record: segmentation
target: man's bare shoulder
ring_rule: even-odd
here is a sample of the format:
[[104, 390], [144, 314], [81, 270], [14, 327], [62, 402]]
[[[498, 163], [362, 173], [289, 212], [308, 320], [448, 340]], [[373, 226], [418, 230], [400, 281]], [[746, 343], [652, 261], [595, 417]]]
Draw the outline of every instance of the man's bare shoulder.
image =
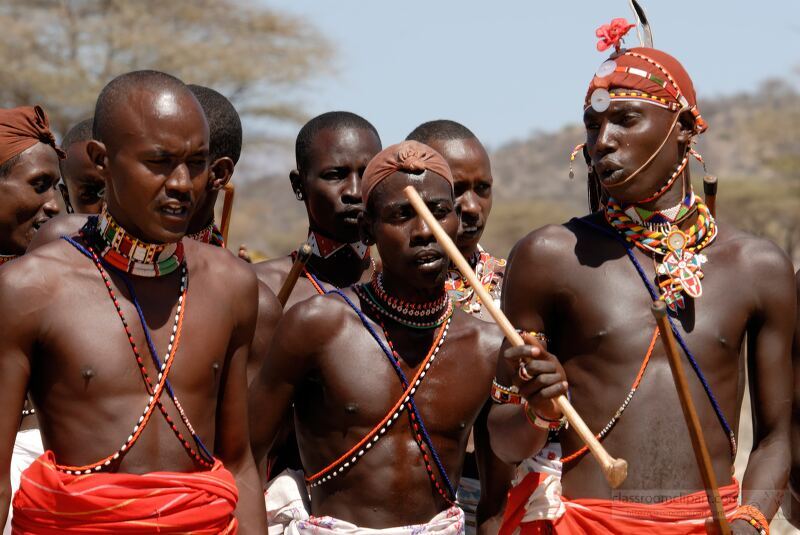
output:
[[501, 330], [495, 323], [483, 321], [468, 314], [459, 309], [455, 309], [451, 327], [453, 337], [459, 339], [463, 339], [469, 342], [469, 346], [476, 349], [475, 354], [479, 359], [489, 361], [493, 371], [496, 364], [497, 351], [502, 343], [504, 337]]
[[261, 262], [252, 265], [252, 268], [259, 280], [268, 286], [273, 292], [277, 292], [290, 271], [292, 264], [291, 258], [289, 255]]
[[28, 253], [48, 243], [58, 240], [63, 236], [75, 236], [78, 232], [85, 224], [89, 216], [84, 214], [64, 214], [55, 217], [44, 223], [36, 233], [31, 243], [28, 248]]
[[780, 287], [780, 291], [790, 290], [792, 279], [794, 279], [794, 270], [791, 260], [782, 248], [770, 240], [760, 237], [730, 226], [720, 227], [717, 244], [713, 244], [705, 251], [712, 263], [718, 257], [722, 266], [732, 270], [756, 284], [763, 282], [762, 286], [774, 288]]
[[187, 239], [184, 242], [191, 280], [191, 272], [217, 282], [212, 285], [208, 285], [209, 289], [213, 286], [219, 288], [232, 295], [239, 295], [243, 292], [254, 295], [258, 292], [258, 281], [249, 264], [240, 259], [229, 250]]
[[[340, 295], [332, 293], [323, 295], [314, 295], [304, 300], [298, 302], [285, 311], [280, 323], [278, 336], [300, 336], [302, 340], [307, 340], [310, 345], [321, 345], [347, 334], [343, 328], [347, 323], [359, 319], [352, 308], [348, 305]], [[349, 290], [342, 290], [354, 304], [358, 302], [357, 297]], [[307, 335], [313, 332], [313, 336]]]
[[532, 267], [544, 264], [551, 267], [554, 261], [562, 261], [575, 258], [575, 249], [579, 234], [581, 230], [578, 225], [571, 222], [566, 224], [549, 224], [532, 231], [516, 243], [509, 256], [509, 262], [523, 263]]
[[80, 266], [79, 262], [86, 262], [86, 266], [91, 266], [91, 260], [85, 258], [71, 244], [59, 239], [45, 244], [33, 251], [4, 265], [0, 271], [0, 286], [3, 290], [3, 297], [18, 296], [28, 301], [32, 299], [37, 295], [51, 295], [51, 291], [56, 288], [68, 286], [68, 278], [76, 276], [76, 268]]

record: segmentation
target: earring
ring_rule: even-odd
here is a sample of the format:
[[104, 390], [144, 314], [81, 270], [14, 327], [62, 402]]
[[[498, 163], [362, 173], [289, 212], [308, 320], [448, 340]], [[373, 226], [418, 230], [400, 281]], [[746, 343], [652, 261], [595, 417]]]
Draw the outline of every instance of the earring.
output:
[[[573, 165], [576, 157], [578, 153], [582, 151], [585, 146], [585, 143], [581, 143], [575, 147], [571, 153], [570, 157], [569, 172], [569, 178], [574, 180], [574, 172]], [[590, 173], [592, 170], [590, 166]]]
[[304, 200], [304, 196], [302, 192], [299, 190], [295, 190], [295, 195], [297, 200], [300, 201]]

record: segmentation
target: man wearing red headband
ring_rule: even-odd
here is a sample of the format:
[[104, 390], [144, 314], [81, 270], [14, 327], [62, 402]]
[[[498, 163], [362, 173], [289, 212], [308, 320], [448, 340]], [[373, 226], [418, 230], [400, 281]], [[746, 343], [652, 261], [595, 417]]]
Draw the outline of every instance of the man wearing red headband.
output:
[[[691, 79], [676, 58], [652, 48], [619, 49], [619, 38], [631, 27], [619, 19], [598, 31], [603, 48], [614, 44], [618, 50], [600, 66], [587, 91], [584, 114], [587, 137], [584, 151], [590, 166], [590, 196], [593, 214], [534, 231], [517, 244], [508, 263], [502, 307], [515, 327], [538, 333], [525, 347], [504, 349], [493, 392], [498, 401], [489, 417], [494, 449], [506, 462], [524, 462], [539, 470], [525, 476], [511, 493], [501, 534], [522, 533], [704, 533], [710, 510], [670, 371], [649, 308], [655, 298], [665, 302], [685, 360], [689, 385], [705, 435], [724, 506], [734, 533], [765, 533], [787, 483], [792, 382], [789, 351], [795, 312], [792, 265], [776, 245], [716, 222], [707, 205], [692, 191], [688, 163], [695, 137], [707, 128], [698, 108]], [[612, 490], [574, 431], [565, 427], [553, 398], [564, 392], [612, 455], [629, 460], [629, 476], [620, 488]], [[736, 425], [745, 384], [744, 367], [748, 366], [756, 435], [738, 502], [739, 484], [731, 477], [736, 450]], [[746, 363], [741, 350], [745, 338], [749, 349]]]
[[[281, 321], [263, 368], [251, 387], [251, 429], [256, 456], [263, 457], [287, 408], [293, 400], [298, 443], [311, 497], [310, 512], [287, 503], [284, 533], [324, 535], [333, 533], [412, 535], [428, 533], [464, 535], [464, 513], [454, 504], [469, 432], [486, 403], [500, 342], [498, 327], [474, 318], [454, 306], [445, 289], [449, 261], [427, 225], [417, 215], [402, 190], [412, 184], [451, 237], [455, 238], [459, 223], [455, 206], [452, 174], [444, 158], [428, 146], [410, 140], [379, 152], [367, 165], [360, 188], [365, 210], [358, 223], [365, 244], [376, 244], [384, 269], [368, 282], [303, 300], [288, 310]], [[307, 485], [301, 484], [295, 491], [295, 503], [300, 504]], [[268, 503], [277, 490], [271, 487], [267, 494]], [[488, 493], [481, 499], [497, 499]], [[281, 527], [272, 525], [271, 534]]]

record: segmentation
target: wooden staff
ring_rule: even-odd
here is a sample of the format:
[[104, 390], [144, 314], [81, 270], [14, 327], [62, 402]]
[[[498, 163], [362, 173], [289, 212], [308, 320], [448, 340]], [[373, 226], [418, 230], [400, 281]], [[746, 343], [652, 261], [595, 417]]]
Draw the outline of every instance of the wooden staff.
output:
[[[409, 185], [404, 192], [419, 216], [423, 219], [447, 254], [473, 289], [512, 345], [517, 346], [525, 345], [524, 341], [504, 314], [494, 303], [494, 301], [477, 278], [473, 270], [450, 238], [435, 219], [414, 187]], [[560, 394], [556, 401], [562, 412], [579, 436], [587, 446], [598, 462], [606, 479], [612, 488], [618, 487], [627, 477], [627, 462], [623, 459], [616, 459], [611, 456], [600, 443], [565, 396]]]
[[689, 432], [694, 451], [704, 484], [713, 519], [721, 535], [730, 535], [731, 530], [726, 518], [720, 498], [715, 475], [700, 423], [688, 386], [682, 363], [667, 314], [666, 304], [660, 300], [656, 300], [652, 305], [651, 309], [657, 323], [668, 358], [680, 402]]
[[712, 217], [716, 215], [716, 201], [718, 181], [716, 176], [710, 175], [705, 175], [703, 179], [703, 187], [705, 199], [704, 198], [705, 203], [708, 207]]
[[227, 245], [228, 241], [228, 234], [230, 226], [230, 222], [235, 192], [235, 186], [229, 182], [223, 187], [224, 193], [222, 215], [222, 219], [220, 228], [223, 238], [223, 240]]
[[308, 243], [304, 243], [299, 248], [296, 257], [288, 274], [286, 279], [280, 289], [277, 297], [283, 307], [285, 306], [306, 264], [310, 258], [312, 253], [311, 247]]

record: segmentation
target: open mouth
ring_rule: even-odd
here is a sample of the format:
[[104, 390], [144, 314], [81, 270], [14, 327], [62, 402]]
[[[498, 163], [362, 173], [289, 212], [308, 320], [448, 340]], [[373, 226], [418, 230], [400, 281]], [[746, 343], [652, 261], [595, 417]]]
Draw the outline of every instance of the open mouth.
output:
[[471, 225], [463, 225], [460, 231], [460, 237], [464, 237], [469, 238], [474, 237], [480, 234], [482, 230], [483, 226]]
[[161, 213], [169, 217], [180, 219], [185, 219], [189, 213], [188, 206], [182, 205], [168, 205], [160, 208]]
[[344, 223], [349, 224], [357, 224], [358, 220], [358, 217], [362, 210], [354, 209], [352, 210], [348, 210], [340, 213], [339, 217]]
[[429, 270], [440, 269], [444, 260], [444, 256], [438, 251], [428, 250], [420, 253], [415, 256], [415, 264], [420, 268], [424, 270]]

